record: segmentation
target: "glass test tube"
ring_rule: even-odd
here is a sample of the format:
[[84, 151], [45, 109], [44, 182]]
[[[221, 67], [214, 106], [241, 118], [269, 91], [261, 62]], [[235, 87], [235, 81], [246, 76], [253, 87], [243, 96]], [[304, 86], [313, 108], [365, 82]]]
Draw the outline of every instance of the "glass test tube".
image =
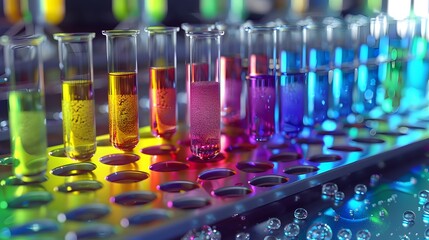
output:
[[276, 58], [275, 53], [276, 29], [273, 27], [258, 26], [248, 27], [248, 42], [249, 64], [247, 80], [248, 88], [248, 129], [250, 137], [257, 141], [268, 141], [275, 132], [275, 113], [276, 93], [275, 74]]
[[137, 36], [140, 30], [110, 30], [101, 32], [106, 36], [107, 50], [107, 55], [109, 82], [108, 98], [109, 116], [109, 128], [110, 140], [113, 146], [119, 149], [125, 150], [129, 150], [135, 147], [139, 140], [138, 104], [137, 81]]
[[219, 72], [219, 66], [217, 62], [220, 57], [220, 38], [223, 33], [223, 31], [215, 31], [197, 32], [188, 32], [187, 35], [190, 39], [190, 55], [189, 53], [190, 74], [190, 130], [191, 150], [193, 154], [203, 159], [209, 159], [217, 155], [220, 150], [220, 95]]
[[149, 47], [149, 57], [150, 99], [150, 121], [152, 133], [155, 136], [170, 139], [176, 131], [176, 34], [179, 29], [174, 27], [150, 27], [145, 29], [149, 37], [148, 41]]
[[41, 46], [45, 38], [44, 36], [36, 35], [21, 37], [9, 37], [5, 36], [1, 37], [0, 42], [4, 47], [5, 52], [4, 56], [5, 60], [6, 73], [9, 83], [9, 121], [11, 145], [11, 155], [16, 162], [14, 165], [13, 171], [15, 176], [25, 182], [33, 182], [43, 179], [47, 168], [47, 142], [46, 119], [45, 114], [43, 65], [41, 53]]
[[305, 58], [304, 65], [308, 68], [307, 87], [307, 100], [305, 112], [304, 123], [306, 125], [313, 126], [322, 124], [327, 118], [329, 98], [329, 76], [331, 57], [328, 41], [328, 32], [330, 31], [331, 27], [320, 22], [308, 22], [308, 24], [304, 26], [304, 36]]
[[240, 30], [240, 25], [216, 24], [217, 29], [226, 32], [222, 39], [220, 63], [220, 77], [219, 79], [221, 87], [221, 111], [222, 123], [230, 126], [243, 127], [246, 115], [246, 103], [247, 99], [244, 79], [241, 78], [242, 70], [242, 61], [240, 55]]
[[93, 33], [59, 33], [54, 35], [54, 39], [58, 40], [59, 58], [59, 65], [61, 73], [62, 89], [62, 105], [63, 127], [63, 136], [65, 152], [68, 157], [79, 160], [83, 160], [91, 158], [96, 150], [95, 103], [93, 85], [93, 68], [92, 45], [92, 40], [96, 35]]
[[280, 95], [279, 106], [279, 128], [282, 133], [289, 137], [295, 137], [302, 131], [305, 106], [305, 99], [306, 79], [307, 75], [304, 68], [303, 61], [303, 29], [301, 26], [293, 25], [285, 25], [278, 27], [278, 55], [280, 75], [279, 88]]

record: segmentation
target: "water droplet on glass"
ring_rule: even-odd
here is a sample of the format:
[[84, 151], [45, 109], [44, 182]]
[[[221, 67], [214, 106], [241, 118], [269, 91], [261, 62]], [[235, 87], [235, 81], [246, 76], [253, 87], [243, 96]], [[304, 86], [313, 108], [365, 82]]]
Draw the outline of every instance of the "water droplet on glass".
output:
[[237, 233], [235, 237], [235, 240], [250, 240], [250, 235], [249, 233], [241, 232], [239, 233]]
[[344, 192], [340, 191], [337, 191], [334, 196], [334, 199], [337, 201], [342, 201], [344, 200], [345, 196]]
[[332, 231], [329, 225], [328, 225], [324, 223], [316, 223], [309, 227], [306, 235], [308, 240], [328, 240], [332, 239]]
[[270, 218], [269, 220], [268, 218], [267, 225], [267, 229], [274, 230], [279, 229], [281, 226], [281, 220], [277, 218]]
[[402, 240], [410, 240], [410, 238], [406, 235], [402, 235], [404, 236], [400, 236], [399, 239]]
[[269, 235], [270, 236], [266, 236], [265, 235], [264, 240], [279, 240], [277, 237]]
[[215, 229], [214, 228], [210, 235], [211, 239], [210, 237], [210, 240], [219, 240], [223, 239], [221, 237], [221, 233]]
[[241, 216], [240, 218], [242, 221], [246, 220], [246, 216]]
[[284, 233], [286, 237], [295, 237], [299, 235], [300, 229], [299, 225], [298, 225], [294, 223], [291, 223], [287, 224], [284, 228]]
[[418, 195], [419, 197], [419, 204], [423, 204], [427, 202], [428, 202], [429, 198], [429, 191], [427, 190], [423, 190], [421, 191], [420, 191]]
[[338, 187], [337, 184], [333, 183], [326, 183], [322, 185], [322, 194], [328, 196], [334, 196], [337, 191], [338, 191]]
[[366, 185], [362, 184], [357, 184], [354, 189], [355, 194], [355, 198], [356, 200], [360, 200], [364, 199], [367, 192], [367, 188]]
[[380, 180], [381, 176], [378, 174], [372, 174], [370, 178], [370, 186], [372, 186], [372, 187], [378, 184]]
[[356, 234], [356, 236], [357, 240], [369, 240], [371, 238], [371, 234], [369, 230], [365, 229], [361, 230], [359, 230]]
[[429, 240], [429, 228], [425, 230], [424, 235], [425, 239], [428, 240]]
[[306, 209], [302, 208], [298, 208], [296, 209], [295, 209], [294, 213], [294, 217], [297, 219], [301, 220], [305, 220], [307, 218], [308, 214]]
[[404, 212], [403, 215], [403, 220], [409, 222], [414, 221], [415, 219], [415, 213], [413, 211], [409, 210], [408, 210]]
[[344, 228], [342, 229], [340, 229], [337, 235], [337, 238], [340, 240], [348, 240], [352, 239], [352, 233], [350, 229]]
[[384, 218], [386, 215], [386, 210], [382, 209], [384, 210], [380, 210], [379, 213], [379, 217]]

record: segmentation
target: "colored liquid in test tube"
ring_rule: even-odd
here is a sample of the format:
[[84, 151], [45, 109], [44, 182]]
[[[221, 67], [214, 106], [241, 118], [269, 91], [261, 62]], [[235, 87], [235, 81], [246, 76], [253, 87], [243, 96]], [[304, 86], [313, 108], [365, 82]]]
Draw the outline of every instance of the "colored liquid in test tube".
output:
[[217, 62], [220, 57], [220, 36], [224, 33], [221, 31], [207, 31], [205, 32], [193, 32], [186, 34], [190, 39], [190, 84], [190, 128], [189, 133], [191, 144], [191, 150], [194, 155], [204, 160], [215, 157], [220, 151], [220, 123], [221, 119], [220, 112], [220, 83], [218, 82], [219, 76], [219, 66]]
[[139, 137], [138, 105], [137, 78], [137, 40], [138, 30], [110, 30], [102, 32], [106, 37], [107, 47], [108, 79], [109, 83], [108, 88], [109, 126], [109, 130], [110, 140], [113, 146], [122, 150], [129, 150], [135, 147], [139, 141]]
[[176, 131], [176, 47], [176, 34], [179, 28], [171, 27], [149, 27], [144, 30], [148, 33], [149, 39], [149, 67], [150, 89], [149, 95], [150, 105], [150, 119], [152, 134], [157, 137], [161, 137], [166, 139], [170, 139]]

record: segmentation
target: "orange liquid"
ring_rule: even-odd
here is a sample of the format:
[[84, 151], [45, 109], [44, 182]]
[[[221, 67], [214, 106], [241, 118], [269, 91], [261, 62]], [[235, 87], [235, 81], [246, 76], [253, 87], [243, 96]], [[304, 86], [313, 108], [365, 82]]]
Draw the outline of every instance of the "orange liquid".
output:
[[134, 148], [137, 144], [139, 140], [138, 127], [138, 105], [137, 84], [136, 73], [132, 72], [118, 72], [114, 73], [109, 73], [109, 92], [108, 96], [109, 118], [109, 128], [110, 140], [113, 146], [119, 149], [126, 150]]
[[150, 108], [151, 124], [152, 134], [169, 140], [176, 131], [176, 99], [175, 78], [175, 67], [155, 67], [150, 69]]

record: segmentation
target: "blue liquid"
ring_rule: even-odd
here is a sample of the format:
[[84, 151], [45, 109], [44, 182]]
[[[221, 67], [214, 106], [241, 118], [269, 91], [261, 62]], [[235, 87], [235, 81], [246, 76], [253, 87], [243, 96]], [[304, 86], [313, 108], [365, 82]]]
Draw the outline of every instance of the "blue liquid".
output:
[[328, 71], [312, 71], [308, 73], [307, 88], [307, 103], [305, 117], [303, 122], [307, 125], [317, 125], [323, 123], [323, 121], [327, 119], [329, 95], [329, 90]]
[[378, 80], [378, 65], [362, 65], [358, 67], [357, 80], [357, 97], [354, 103], [353, 110], [359, 114], [363, 114], [368, 112], [375, 108], [376, 104], [377, 90], [379, 81]]
[[254, 140], [259, 141], [268, 141], [274, 133], [275, 129], [275, 124], [274, 117], [276, 97], [275, 84], [275, 80], [274, 76], [268, 75], [262, 75], [258, 76], [253, 76], [249, 77], [248, 82], [248, 122], [249, 134]]
[[281, 52], [280, 61], [280, 71], [283, 75], [283, 73], [294, 71], [293, 72], [299, 71], [302, 67], [302, 61], [300, 53], [283, 51]]
[[303, 122], [305, 106], [304, 100], [305, 94], [305, 87], [306, 73], [291, 73], [280, 76], [280, 131], [285, 134], [289, 137], [296, 137], [298, 133], [302, 131], [303, 127]]

